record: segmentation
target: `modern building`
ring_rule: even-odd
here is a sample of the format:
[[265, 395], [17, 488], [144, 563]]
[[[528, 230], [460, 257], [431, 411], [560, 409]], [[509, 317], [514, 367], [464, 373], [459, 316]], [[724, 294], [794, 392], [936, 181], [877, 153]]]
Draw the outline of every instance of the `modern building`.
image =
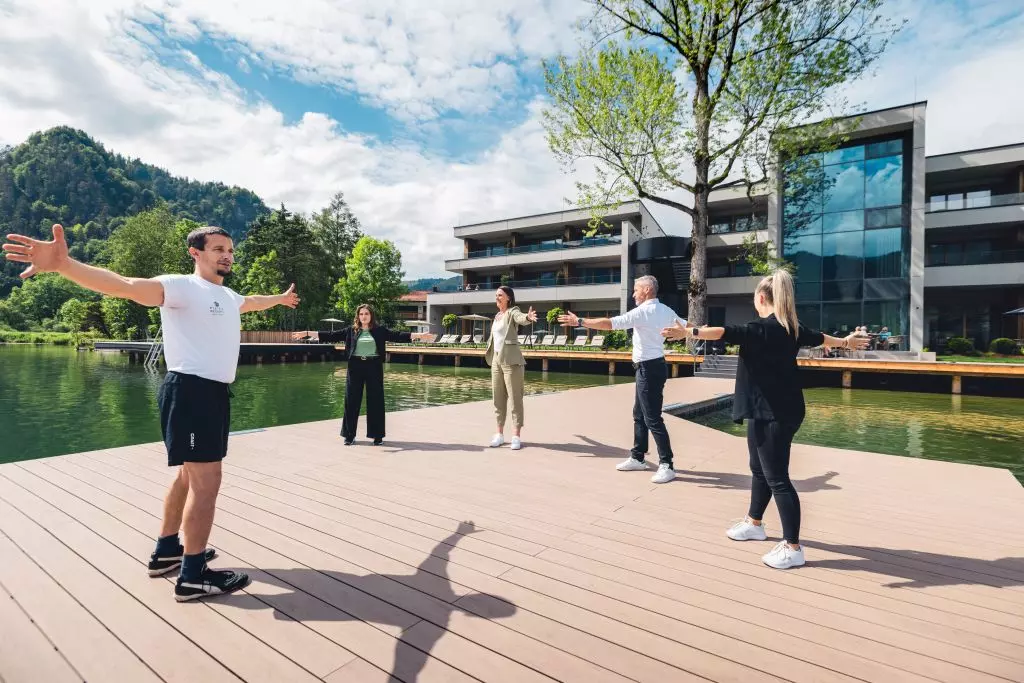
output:
[[949, 337], [966, 336], [984, 349], [994, 337], [1024, 338], [1022, 317], [1003, 314], [1024, 305], [1024, 144], [925, 157], [926, 102], [861, 114], [848, 142], [833, 151], [808, 155], [800, 163], [780, 164], [781, 177], [755, 191], [753, 201], [741, 187], [712, 195], [708, 261], [709, 321], [713, 324], [742, 322], [752, 316], [751, 292], [757, 281], [736, 258], [745, 234], [753, 231], [759, 241], [771, 240], [796, 267], [798, 314], [802, 321], [828, 332], [845, 333], [862, 324], [874, 330], [887, 326], [903, 350], [941, 349]]
[[[443, 316], [449, 313], [491, 317], [495, 314], [494, 290], [503, 283], [514, 288], [518, 303], [524, 311], [531, 305], [541, 314], [536, 330], [549, 328], [542, 315], [556, 306], [589, 317], [616, 315], [631, 307], [632, 278], [635, 274], [631, 254], [639, 243], [652, 240], [672, 242], [641, 202], [629, 202], [603, 219], [606, 225], [587, 237], [590, 214], [587, 210], [572, 210], [454, 227], [455, 237], [463, 241], [462, 257], [446, 260], [446, 270], [463, 276], [463, 291], [428, 294], [428, 319], [434, 332], [439, 330]], [[474, 320], [464, 320], [459, 329], [469, 335], [474, 328]], [[679, 254], [669, 260], [681, 262], [689, 262]]]
[[428, 291], [412, 291], [400, 296], [396, 306], [396, 317], [398, 321], [408, 326], [419, 329], [427, 326], [412, 324], [416, 321], [426, 321]]
[[[722, 188], [711, 193], [707, 259], [708, 323], [714, 325], [743, 323], [753, 318], [752, 292], [758, 281], [740, 257], [743, 240], [751, 234], [760, 242], [770, 241], [796, 269], [798, 313], [803, 323], [840, 335], [864, 324], [874, 331], [887, 327], [902, 350], [941, 350], [949, 337], [966, 336], [983, 349], [996, 337], [1024, 338], [1024, 316], [1003, 315], [1024, 305], [1024, 143], [925, 157], [926, 103], [922, 102], [858, 115], [848, 141], [838, 148], [781, 164], [779, 176], [748, 190], [744, 183]], [[515, 287], [519, 302], [542, 312], [557, 306], [590, 316], [615, 314], [629, 309], [633, 278], [649, 273], [659, 278], [661, 299], [685, 316], [690, 254], [690, 239], [666, 235], [641, 202], [632, 202], [605, 219], [613, 227], [592, 238], [583, 238], [589, 212], [570, 211], [456, 227], [455, 236], [463, 241], [463, 257], [445, 262], [447, 270], [464, 275], [464, 292], [428, 295], [428, 320], [438, 326], [444, 313], [494, 315], [493, 289], [505, 281]]]

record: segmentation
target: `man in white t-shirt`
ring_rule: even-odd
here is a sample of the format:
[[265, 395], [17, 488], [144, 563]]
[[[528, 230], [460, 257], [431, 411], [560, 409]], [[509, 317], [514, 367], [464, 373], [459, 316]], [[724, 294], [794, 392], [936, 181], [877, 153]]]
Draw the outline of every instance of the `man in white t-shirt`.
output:
[[[187, 235], [188, 250], [196, 265], [192, 275], [166, 275], [153, 278], [130, 278], [70, 259], [62, 226], [53, 225], [53, 241], [36, 240], [20, 235], [7, 235], [10, 242], [3, 245], [8, 260], [30, 264], [20, 277], [25, 278], [41, 272], [55, 272], [85, 288], [114, 297], [128, 299], [145, 306], [159, 306], [164, 331], [164, 351], [168, 372], [158, 394], [161, 426], [170, 466], [181, 466], [165, 498], [162, 529], [148, 567], [150, 576], [161, 576], [181, 567], [174, 598], [183, 601], [236, 591], [249, 584], [249, 577], [241, 572], [210, 570], [205, 563], [216, 555], [207, 545], [221, 481], [221, 461], [226, 454], [230, 419], [229, 386], [235, 379], [240, 343], [240, 314], [283, 305], [293, 308], [300, 302], [293, 285], [282, 295], [242, 296], [223, 286], [223, 280], [231, 271], [234, 259], [232, 238], [223, 228], [202, 227]], [[184, 532], [184, 546], [179, 539], [179, 531]]]
[[660, 333], [665, 326], [671, 327], [678, 321], [685, 327], [686, 321], [657, 299], [658, 285], [656, 278], [648, 275], [636, 279], [633, 296], [637, 306], [624, 314], [610, 318], [581, 319], [571, 312], [559, 316], [559, 323], [603, 330], [618, 330], [633, 329], [632, 358], [636, 373], [634, 410], [634, 443], [630, 457], [616, 467], [621, 471], [648, 470], [645, 458], [649, 443], [649, 435], [653, 435], [659, 454], [659, 468], [652, 478], [653, 483], [666, 483], [675, 478], [670, 440], [662, 415], [664, 387], [668, 377], [667, 365], [664, 358], [664, 339]]

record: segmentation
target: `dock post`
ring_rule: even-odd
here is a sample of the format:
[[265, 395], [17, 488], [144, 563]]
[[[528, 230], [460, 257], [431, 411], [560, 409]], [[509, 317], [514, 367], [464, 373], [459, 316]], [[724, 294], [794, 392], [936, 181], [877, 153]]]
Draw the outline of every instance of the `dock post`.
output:
[[263, 357], [261, 355], [257, 355], [256, 358], [256, 363], [257, 365], [261, 365], [263, 361]]
[[842, 387], [847, 389], [852, 388], [852, 370], [844, 370], [842, 374]]
[[608, 372], [609, 376], [613, 376], [615, 373], [616, 364], [615, 361], [609, 361], [608, 366]]
[[543, 358], [542, 361], [542, 372], [546, 372], [545, 373], [549, 371], [549, 359], [547, 358]]
[[454, 367], [460, 367], [461, 365], [461, 355], [457, 353], [455, 354], [454, 355]]
[[956, 395], [960, 395], [962, 392], [962, 377], [958, 375], [954, 375], [952, 378], [952, 394]]
[[391, 357], [391, 353], [390, 352], [386, 352], [385, 362], [390, 363], [392, 359]]
[[671, 373], [671, 377], [673, 378], [677, 378], [679, 374], [679, 364], [677, 363], [673, 363], [672, 366]]
[[425, 354], [418, 354], [418, 365], [422, 366], [423, 364], [424, 366], [425, 358]]

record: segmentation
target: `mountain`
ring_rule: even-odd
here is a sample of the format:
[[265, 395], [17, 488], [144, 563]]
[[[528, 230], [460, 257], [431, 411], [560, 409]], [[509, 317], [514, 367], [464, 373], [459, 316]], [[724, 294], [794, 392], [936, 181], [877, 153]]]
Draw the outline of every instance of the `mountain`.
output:
[[[82, 229], [69, 232], [73, 255], [88, 261], [92, 260], [108, 236], [125, 218], [150, 208], [162, 200], [176, 216], [223, 227], [239, 240], [255, 217], [270, 212], [261, 199], [249, 190], [217, 183], [200, 182], [173, 176], [164, 169], [113, 153], [84, 132], [68, 127], [57, 127], [30, 135], [27, 141], [17, 146], [0, 150], [0, 234], [15, 232], [35, 237], [49, 236], [52, 223], [62, 223], [67, 229], [81, 223]], [[6, 263], [0, 276], [0, 295], [5, 294], [13, 283], [10, 278], [22, 268]]]
[[430, 291], [433, 287], [437, 287], [439, 292], [446, 292], [459, 291], [461, 288], [461, 276], [455, 276], [446, 279], [442, 278], [423, 278], [416, 280], [405, 281], [404, 284], [408, 287], [410, 291]]

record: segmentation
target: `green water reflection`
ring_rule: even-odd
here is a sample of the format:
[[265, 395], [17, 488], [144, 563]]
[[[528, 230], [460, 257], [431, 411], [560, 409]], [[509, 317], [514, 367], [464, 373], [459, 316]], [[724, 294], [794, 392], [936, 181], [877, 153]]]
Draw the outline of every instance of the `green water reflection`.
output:
[[[1007, 468], [1024, 484], [1024, 400], [1020, 399], [822, 388], [806, 389], [807, 417], [796, 437], [796, 442], [824, 446]], [[732, 423], [726, 411], [696, 418], [696, 422], [738, 435], [746, 435], [746, 427]]]
[[[0, 346], [0, 462], [4, 462], [157, 441], [161, 438], [154, 401], [161, 377], [129, 363], [126, 355], [104, 352], [79, 352], [63, 347], [16, 345]], [[342, 416], [345, 381], [343, 363], [241, 365], [232, 401], [232, 430], [240, 430], [335, 418]], [[386, 410], [393, 411], [490, 399], [490, 369], [390, 364], [386, 372]], [[629, 377], [531, 372], [526, 375], [526, 390], [530, 394], [630, 381]]]

